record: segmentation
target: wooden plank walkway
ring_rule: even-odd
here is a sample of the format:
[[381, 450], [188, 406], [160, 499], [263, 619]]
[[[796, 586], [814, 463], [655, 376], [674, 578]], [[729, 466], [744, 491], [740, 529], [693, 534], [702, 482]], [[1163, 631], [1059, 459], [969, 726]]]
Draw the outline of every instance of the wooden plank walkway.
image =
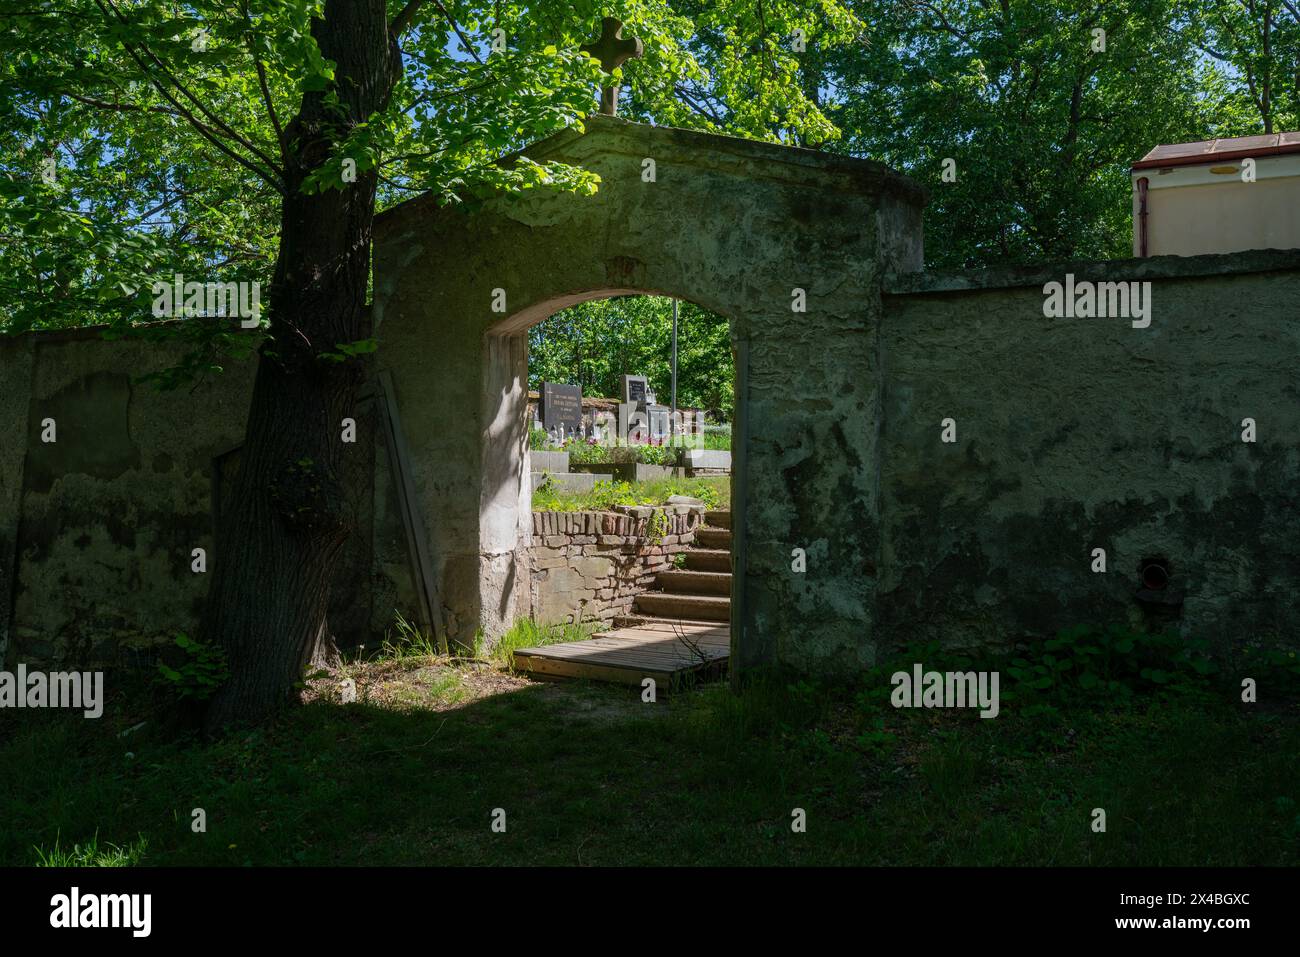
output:
[[513, 656], [515, 670], [541, 676], [571, 677], [639, 685], [645, 677], [654, 678], [658, 687], [671, 687], [690, 674], [698, 672], [721, 672], [727, 664], [730, 648], [730, 627], [729, 623], [646, 621], [637, 625], [598, 634], [587, 640], [554, 644], [516, 650]]

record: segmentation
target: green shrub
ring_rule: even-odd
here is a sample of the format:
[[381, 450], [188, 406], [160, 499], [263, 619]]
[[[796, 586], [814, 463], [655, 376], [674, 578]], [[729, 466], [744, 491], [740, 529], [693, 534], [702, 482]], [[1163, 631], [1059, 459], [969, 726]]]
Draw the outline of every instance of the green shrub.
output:
[[566, 441], [563, 446], [563, 451], [569, 452], [569, 460], [571, 464], [601, 464], [614, 461], [611, 455], [611, 448], [586, 439], [573, 438]]
[[181, 700], [202, 701], [210, 697], [228, 676], [224, 652], [216, 646], [193, 640], [182, 632], [173, 642], [181, 652], [179, 665], [173, 668], [162, 661], [158, 662], [157, 682]]
[[529, 439], [530, 450], [535, 451], [552, 451], [557, 449], [545, 429], [535, 428], [530, 428]]
[[641, 445], [636, 447], [639, 461], [643, 464], [666, 466], [676, 465], [678, 455], [677, 449], [667, 446]]
[[1205, 641], [1186, 640], [1173, 631], [1147, 633], [1116, 625], [1102, 629], [1083, 625], [1063, 630], [1037, 647], [1013, 656], [1003, 668], [1013, 683], [1002, 699], [1013, 702], [1020, 699], [1032, 704], [1098, 697], [1123, 698], [1142, 692], [1202, 690], [1218, 668], [1209, 657]]
[[564, 443], [562, 450], [568, 452], [570, 464], [629, 464], [634, 463], [669, 466], [677, 464], [678, 450], [672, 446], [644, 444], [624, 445], [605, 445], [588, 439], [572, 438]]
[[1286, 696], [1300, 696], [1300, 657], [1295, 650], [1275, 647], [1266, 648], [1246, 647], [1241, 652], [1240, 664], [1243, 676], [1252, 677], [1264, 676]]

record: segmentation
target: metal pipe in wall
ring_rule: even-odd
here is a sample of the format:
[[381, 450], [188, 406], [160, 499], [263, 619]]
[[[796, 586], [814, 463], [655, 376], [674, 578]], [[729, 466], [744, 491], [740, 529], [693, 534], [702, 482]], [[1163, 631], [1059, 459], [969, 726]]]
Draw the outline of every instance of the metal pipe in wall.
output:
[[1148, 257], [1148, 191], [1149, 181], [1147, 177], [1140, 177], [1137, 181], [1137, 186], [1139, 198], [1139, 255], [1143, 258]]

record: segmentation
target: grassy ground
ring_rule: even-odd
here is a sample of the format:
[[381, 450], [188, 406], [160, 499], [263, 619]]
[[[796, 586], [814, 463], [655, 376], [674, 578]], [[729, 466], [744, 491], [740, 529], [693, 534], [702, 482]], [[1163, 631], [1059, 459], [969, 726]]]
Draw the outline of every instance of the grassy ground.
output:
[[[950, 711], [878, 711], [852, 695], [803, 684], [762, 684], [737, 697], [724, 686], [705, 686], [650, 705], [634, 689], [572, 683], [535, 683], [510, 674], [494, 662], [402, 655], [347, 669], [358, 685], [358, 703], [338, 703], [338, 673], [315, 683], [308, 703], [270, 728], [206, 745], [153, 738], [149, 727], [118, 737], [136, 718], [85, 719], [28, 712], [0, 738], [0, 861], [173, 864], [1038, 864], [1187, 865], [1296, 864], [1300, 842], [1300, 725], [1295, 707], [1250, 710], [1197, 696], [1166, 696], [1107, 709], [1065, 710], [1048, 723], [1006, 709], [993, 721]], [[192, 833], [192, 809], [206, 811], [207, 833]], [[1105, 834], [1089, 828], [1096, 807], [1108, 813]], [[807, 833], [791, 832], [794, 808], [806, 811]], [[506, 833], [490, 830], [495, 808], [506, 810]]]
[[573, 511], [606, 510], [615, 505], [650, 505], [665, 504], [671, 496], [682, 495], [701, 499], [710, 508], [725, 510], [730, 508], [730, 476], [710, 477], [712, 478], [666, 479], [631, 483], [623, 482], [597, 482], [591, 492], [574, 492], [543, 485], [532, 493], [532, 508], [536, 511]]

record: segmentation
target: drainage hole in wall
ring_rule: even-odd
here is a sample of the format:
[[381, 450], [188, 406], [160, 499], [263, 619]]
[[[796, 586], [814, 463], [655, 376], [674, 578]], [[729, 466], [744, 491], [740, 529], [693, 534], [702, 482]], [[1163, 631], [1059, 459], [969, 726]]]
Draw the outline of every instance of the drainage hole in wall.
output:
[[1141, 586], [1147, 590], [1156, 591], [1164, 590], [1169, 584], [1171, 574], [1168, 561], [1162, 558], [1146, 558], [1140, 564], [1140, 578]]

